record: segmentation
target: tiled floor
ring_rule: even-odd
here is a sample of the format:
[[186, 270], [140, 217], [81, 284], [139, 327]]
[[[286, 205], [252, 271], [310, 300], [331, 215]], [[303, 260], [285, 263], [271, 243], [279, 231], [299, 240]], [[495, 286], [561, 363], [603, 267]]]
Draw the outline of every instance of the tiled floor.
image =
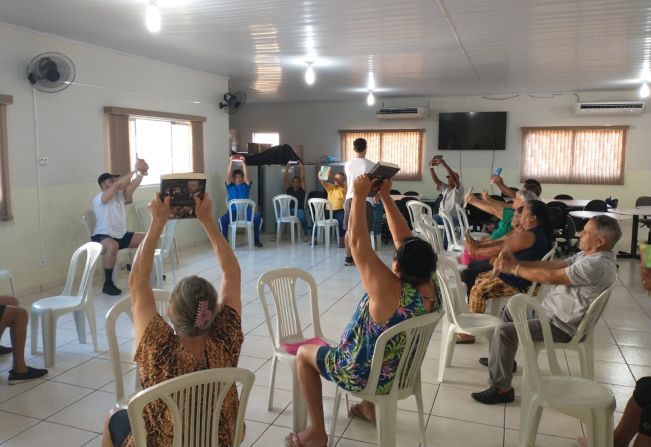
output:
[[[109, 307], [120, 299], [98, 294], [96, 298], [96, 311], [99, 330], [100, 352], [93, 352], [91, 344], [81, 346], [77, 341], [71, 314], [58, 320], [56, 366], [44, 380], [12, 386], [6, 385], [6, 371], [11, 365], [9, 355], [0, 359], [0, 446], [99, 446], [104, 415], [114, 403], [114, 387], [104, 328], [104, 317]], [[322, 327], [327, 337], [337, 339], [362, 294], [362, 288], [355, 268], [343, 266], [343, 250], [318, 246], [313, 251], [308, 245], [267, 242], [264, 248], [252, 252], [246, 249], [237, 250], [243, 273], [243, 324], [246, 336], [239, 365], [256, 372], [256, 381], [248, 406], [245, 446], [281, 446], [291, 426], [291, 377], [281, 364], [277, 377], [274, 410], [267, 412], [267, 386], [272, 348], [257, 295], [256, 282], [261, 273], [274, 268], [289, 266], [301, 268], [311, 273], [318, 283]], [[435, 380], [439, 346], [439, 330], [431, 343], [423, 368], [423, 391], [426, 411], [427, 435], [430, 446], [516, 446], [518, 435], [521, 368], [515, 378], [516, 402], [510, 405], [484, 406], [473, 401], [469, 393], [486, 388], [487, 370], [477, 363], [477, 358], [486, 353], [486, 343], [457, 347], [444, 384]], [[605, 313], [596, 330], [596, 379], [612, 389], [617, 398], [617, 411], [621, 412], [632, 391], [636, 378], [651, 374], [651, 300], [641, 288], [636, 264], [631, 261], [620, 261], [620, 277]], [[544, 446], [573, 446], [574, 438], [582, 434], [581, 424], [577, 420], [545, 410], [537, 442]], [[220, 275], [209, 247], [205, 245], [181, 251], [181, 267], [166, 282], [170, 288], [175, 279], [191, 273], [201, 275], [218, 284]], [[337, 439], [339, 447], [372, 446], [376, 438], [374, 427], [358, 420], [348, 421], [342, 409], [338, 422]], [[414, 400], [409, 399], [400, 403], [398, 414], [398, 438], [400, 446], [417, 446], [419, 442]], [[119, 320], [118, 334], [124, 350], [123, 369], [127, 388], [133, 388], [134, 366], [130, 361], [132, 331], [128, 319]], [[561, 367], [573, 375], [579, 372], [578, 359], [571, 353], [561, 354]], [[326, 383], [324, 388], [326, 424], [331, 422], [334, 386]], [[306, 296], [299, 298], [299, 309], [307, 325], [309, 309]], [[38, 298], [58, 293], [59, 289], [21, 299], [25, 305]], [[28, 356], [30, 365], [42, 366], [42, 356]], [[387, 262], [393, 250], [384, 246], [380, 252]], [[126, 276], [122, 273], [120, 285], [126, 286]], [[2, 344], [9, 344], [7, 332], [2, 339]]]

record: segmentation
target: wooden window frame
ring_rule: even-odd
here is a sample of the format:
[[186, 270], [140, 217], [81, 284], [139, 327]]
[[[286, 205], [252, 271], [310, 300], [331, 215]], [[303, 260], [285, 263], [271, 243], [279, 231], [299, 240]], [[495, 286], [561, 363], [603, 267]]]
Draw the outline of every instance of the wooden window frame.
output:
[[13, 220], [11, 203], [9, 165], [9, 146], [8, 131], [7, 106], [13, 104], [13, 96], [10, 95], [0, 94], [0, 190], [1, 194], [0, 205], [0, 221], [4, 222]]

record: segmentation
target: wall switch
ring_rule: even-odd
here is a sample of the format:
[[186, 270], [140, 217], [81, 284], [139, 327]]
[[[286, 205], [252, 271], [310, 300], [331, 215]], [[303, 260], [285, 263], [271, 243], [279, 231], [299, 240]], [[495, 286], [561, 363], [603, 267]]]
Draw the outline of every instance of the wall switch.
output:
[[47, 266], [48, 263], [46, 259], [44, 258], [39, 258], [38, 261], [38, 265], [39, 267], [43, 267]]
[[49, 160], [49, 158], [44, 156], [40, 156], [42, 157], [39, 157], [39, 165], [44, 166], [48, 164]]

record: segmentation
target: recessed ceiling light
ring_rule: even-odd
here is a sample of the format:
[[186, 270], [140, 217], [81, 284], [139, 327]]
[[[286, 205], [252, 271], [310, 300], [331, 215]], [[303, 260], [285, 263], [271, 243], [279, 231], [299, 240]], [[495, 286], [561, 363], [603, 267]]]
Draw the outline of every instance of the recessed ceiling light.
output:
[[313, 62], [307, 62], [308, 66], [305, 72], [305, 80], [306, 84], [311, 86], [315, 83], [316, 77], [315, 72], [313, 66]]
[[152, 0], [147, 7], [145, 18], [146, 26], [149, 31], [153, 33], [160, 32], [162, 19], [161, 18], [161, 13], [157, 3], [155, 0]]
[[367, 89], [370, 91], [374, 91], [376, 88], [376, 84], [374, 76], [374, 73], [371, 71], [370, 70], [368, 74]]
[[639, 90], [639, 94], [640, 98], [648, 98], [651, 92], [649, 86], [647, 82], [643, 82]]
[[375, 97], [373, 93], [374, 92], [369, 92], [367, 97], [367, 101], [366, 101], [368, 106], [373, 106], [375, 103]]

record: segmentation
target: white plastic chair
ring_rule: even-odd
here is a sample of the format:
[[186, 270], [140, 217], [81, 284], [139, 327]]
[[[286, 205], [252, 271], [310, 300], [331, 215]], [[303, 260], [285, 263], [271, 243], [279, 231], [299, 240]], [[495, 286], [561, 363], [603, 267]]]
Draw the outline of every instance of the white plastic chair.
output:
[[495, 328], [502, 323], [500, 319], [492, 315], [469, 313], [463, 311], [468, 308], [465, 301], [466, 291], [466, 286], [461, 280], [455, 261], [445, 257], [438, 257], [437, 273], [445, 307], [446, 314], [443, 320], [439, 358], [438, 381], [442, 383], [446, 367], [450, 367], [453, 354], [456, 344], [456, 334], [460, 333], [483, 337], [487, 339], [490, 346]]
[[444, 211], [440, 210], [439, 214], [444, 222], [444, 227], [446, 235], [448, 246], [448, 251], [459, 251], [463, 252], [464, 248], [464, 244], [460, 237], [457, 233], [457, 229], [454, 225], [452, 217]]
[[178, 221], [178, 220], [171, 219], [167, 221], [161, 238], [160, 247], [155, 250], [154, 257], [154, 268], [156, 279], [156, 288], [161, 289], [163, 288], [164, 267], [164, 259], [170, 257], [170, 265], [173, 273], [175, 272], [174, 263], [171, 257], [169, 256], [171, 251], [171, 246], [174, 239], [175, 231]]
[[431, 207], [424, 203], [417, 200], [409, 200], [406, 204], [413, 232], [417, 234], [421, 233], [420, 222], [421, 224], [421, 215], [426, 215], [431, 218], [433, 216]]
[[135, 447], [147, 447], [147, 429], [143, 416], [143, 409], [150, 403], [159, 399], [168, 407], [173, 418], [174, 436], [173, 447], [218, 447], [218, 427], [222, 405], [228, 392], [239, 383], [241, 387], [239, 391], [239, 402], [233, 440], [233, 447], [241, 445], [244, 417], [255, 376], [250, 370], [239, 368], [215, 368], [182, 375], [158, 384], [139, 392], [129, 402], [127, 410]]
[[[135, 210], [141, 224], [143, 232], [147, 232], [150, 226], [151, 222], [151, 214], [149, 208], [148, 203], [145, 202], [135, 203], [134, 206]], [[179, 265], [179, 259], [176, 241], [174, 236], [172, 242], [174, 249], [176, 265]]]
[[[603, 292], [591, 303], [574, 336], [568, 343], [555, 343], [555, 348], [558, 349], [577, 351], [579, 359], [582, 377], [589, 380], [594, 380], [594, 328], [606, 307], [610, 297], [614, 284]], [[545, 348], [544, 343], [535, 343], [536, 350], [539, 351]]]
[[[294, 268], [283, 268], [263, 273], [258, 280], [258, 294], [264, 313], [274, 352], [272, 360], [269, 387], [268, 410], [273, 410], [273, 397], [277, 363], [279, 361], [290, 365], [293, 379], [293, 427], [295, 432], [303, 430], [306, 424], [306, 410], [296, 371], [295, 355], [287, 353], [282, 344], [293, 343], [299, 343], [308, 339], [303, 333], [296, 302], [296, 284], [299, 279], [306, 283], [309, 288], [313, 335], [330, 344], [335, 345], [325, 338], [321, 329], [318, 308], [318, 295], [316, 282], [310, 274], [302, 270]], [[265, 296], [265, 288], [269, 288], [276, 310], [275, 323], [272, 319]]]
[[281, 233], [282, 224], [289, 224], [290, 231], [291, 243], [295, 243], [295, 235], [299, 235], [300, 221], [296, 214], [292, 215], [290, 211], [293, 209], [295, 213], [297, 213], [298, 207], [298, 200], [293, 196], [286, 194], [281, 194], [273, 197], [274, 214], [276, 219], [276, 241], [279, 242]]
[[[465, 231], [470, 228], [467, 214], [466, 209], [455, 203], [455, 209], [460, 229], [460, 241], [463, 243], [465, 240]], [[472, 237], [478, 240], [488, 235], [488, 233], [482, 232], [471, 232]]]
[[[88, 210], [82, 213], [82, 221], [88, 233], [88, 238], [90, 239], [94, 232], [96, 225], [96, 218], [95, 214], [93, 210]], [[129, 262], [131, 262], [131, 249], [127, 248], [118, 250], [117, 258], [126, 254], [129, 258]], [[112, 278], [114, 283], [117, 283], [118, 268], [114, 268]]]
[[[499, 315], [502, 309], [507, 303], [511, 296], [505, 296], [503, 297], [492, 298], [487, 301], [486, 312], [495, 315]], [[553, 241], [552, 248], [545, 255], [540, 261], [544, 261], [553, 260], [555, 256], [556, 252], [557, 243]], [[533, 297], [537, 290], [538, 286], [538, 282], [533, 281], [530, 286], [527, 290], [527, 294]]]
[[[386, 447], [396, 447], [397, 417], [397, 405], [398, 401], [414, 395], [417, 403], [419, 428], [422, 447], [427, 447], [421, 385], [421, 366], [430, 340], [435, 328], [442, 316], [442, 312], [435, 312], [411, 318], [399, 323], [382, 333], [377, 339], [372, 357], [368, 381], [364, 389], [359, 392], [353, 392], [337, 387], [336, 392], [329, 442], [330, 447], [334, 445], [336, 425], [342, 394], [350, 395], [360, 399], [375, 403], [376, 425], [379, 446]], [[404, 338], [404, 347], [395, 374], [391, 388], [388, 394], [376, 394], [379, 380], [382, 373], [385, 349], [388, 342], [401, 334]]]
[[[333, 208], [331, 203], [326, 199], [316, 198], [308, 199], [308, 205], [313, 223], [311, 244], [313, 249], [315, 242], [315, 236], [318, 240], [318, 231], [323, 228], [324, 232], [326, 250], [330, 245], [330, 234], [332, 229], [334, 229], [336, 233], [336, 243], [339, 239], [339, 225], [337, 220], [332, 217]], [[326, 218], [326, 210], [329, 213]]]
[[[42, 339], [44, 355], [44, 362], [46, 367], [53, 367], [55, 363], [56, 333], [56, 323], [58, 318], [66, 313], [73, 312], [80, 344], [86, 343], [85, 318], [88, 317], [95, 353], [98, 350], [96, 320], [93, 301], [92, 284], [94, 269], [102, 250], [101, 244], [94, 242], [88, 242], [76, 250], [72, 256], [65, 285], [61, 295], [41, 299], [33, 303], [31, 307], [31, 353], [36, 355], [38, 347], [38, 327], [39, 317], [42, 321]], [[85, 265], [79, 281], [77, 292], [73, 291], [79, 258], [85, 254]]]
[[14, 282], [13, 277], [11, 273], [8, 269], [0, 269], [0, 280], [5, 279], [9, 281], [13, 297], [16, 297], [16, 291]]
[[[613, 447], [613, 415], [615, 408], [615, 399], [611, 390], [603, 385], [583, 378], [564, 375], [560, 370], [551, 333], [549, 321], [542, 307], [537, 300], [525, 294], [517, 294], [509, 300], [508, 307], [516, 328], [519, 342], [525, 358], [525, 364], [522, 388], [519, 441], [519, 446], [534, 446], [543, 407], [549, 407], [561, 413], [580, 419], [583, 423], [589, 447]], [[527, 322], [530, 309], [534, 310], [540, 320], [543, 331], [543, 342], [551, 375], [542, 375], [538, 363], [538, 355]]]
[[431, 244], [434, 251], [438, 256], [445, 256], [454, 259], [457, 263], [457, 267], [460, 271], [466, 268], [463, 264], [458, 264], [458, 260], [463, 253], [458, 251], [448, 251], [443, 248], [443, 236], [440, 227], [432, 217], [422, 214], [420, 217], [420, 227], [421, 231], [420, 236]]
[[[121, 364], [120, 351], [117, 338], [116, 325], [118, 318], [124, 313], [133, 322], [130, 296], [126, 296], [110, 308], [105, 317], [105, 328], [109, 351], [111, 357], [116, 393], [116, 405], [121, 407], [126, 406], [127, 400], [125, 396]], [[165, 290], [159, 290], [153, 289], [156, 302], [157, 312], [168, 322], [167, 310], [169, 305], [171, 293]], [[136, 376], [134, 389], [138, 392], [140, 388], [139, 370], [136, 366]]]
[[[236, 249], [237, 235], [237, 228], [246, 228], [249, 249], [252, 250], [254, 246], [254, 217], [256, 210], [256, 203], [250, 199], [235, 199], [228, 201], [227, 206], [229, 217], [229, 238], [232, 249]], [[248, 213], [250, 210], [250, 216]]]

